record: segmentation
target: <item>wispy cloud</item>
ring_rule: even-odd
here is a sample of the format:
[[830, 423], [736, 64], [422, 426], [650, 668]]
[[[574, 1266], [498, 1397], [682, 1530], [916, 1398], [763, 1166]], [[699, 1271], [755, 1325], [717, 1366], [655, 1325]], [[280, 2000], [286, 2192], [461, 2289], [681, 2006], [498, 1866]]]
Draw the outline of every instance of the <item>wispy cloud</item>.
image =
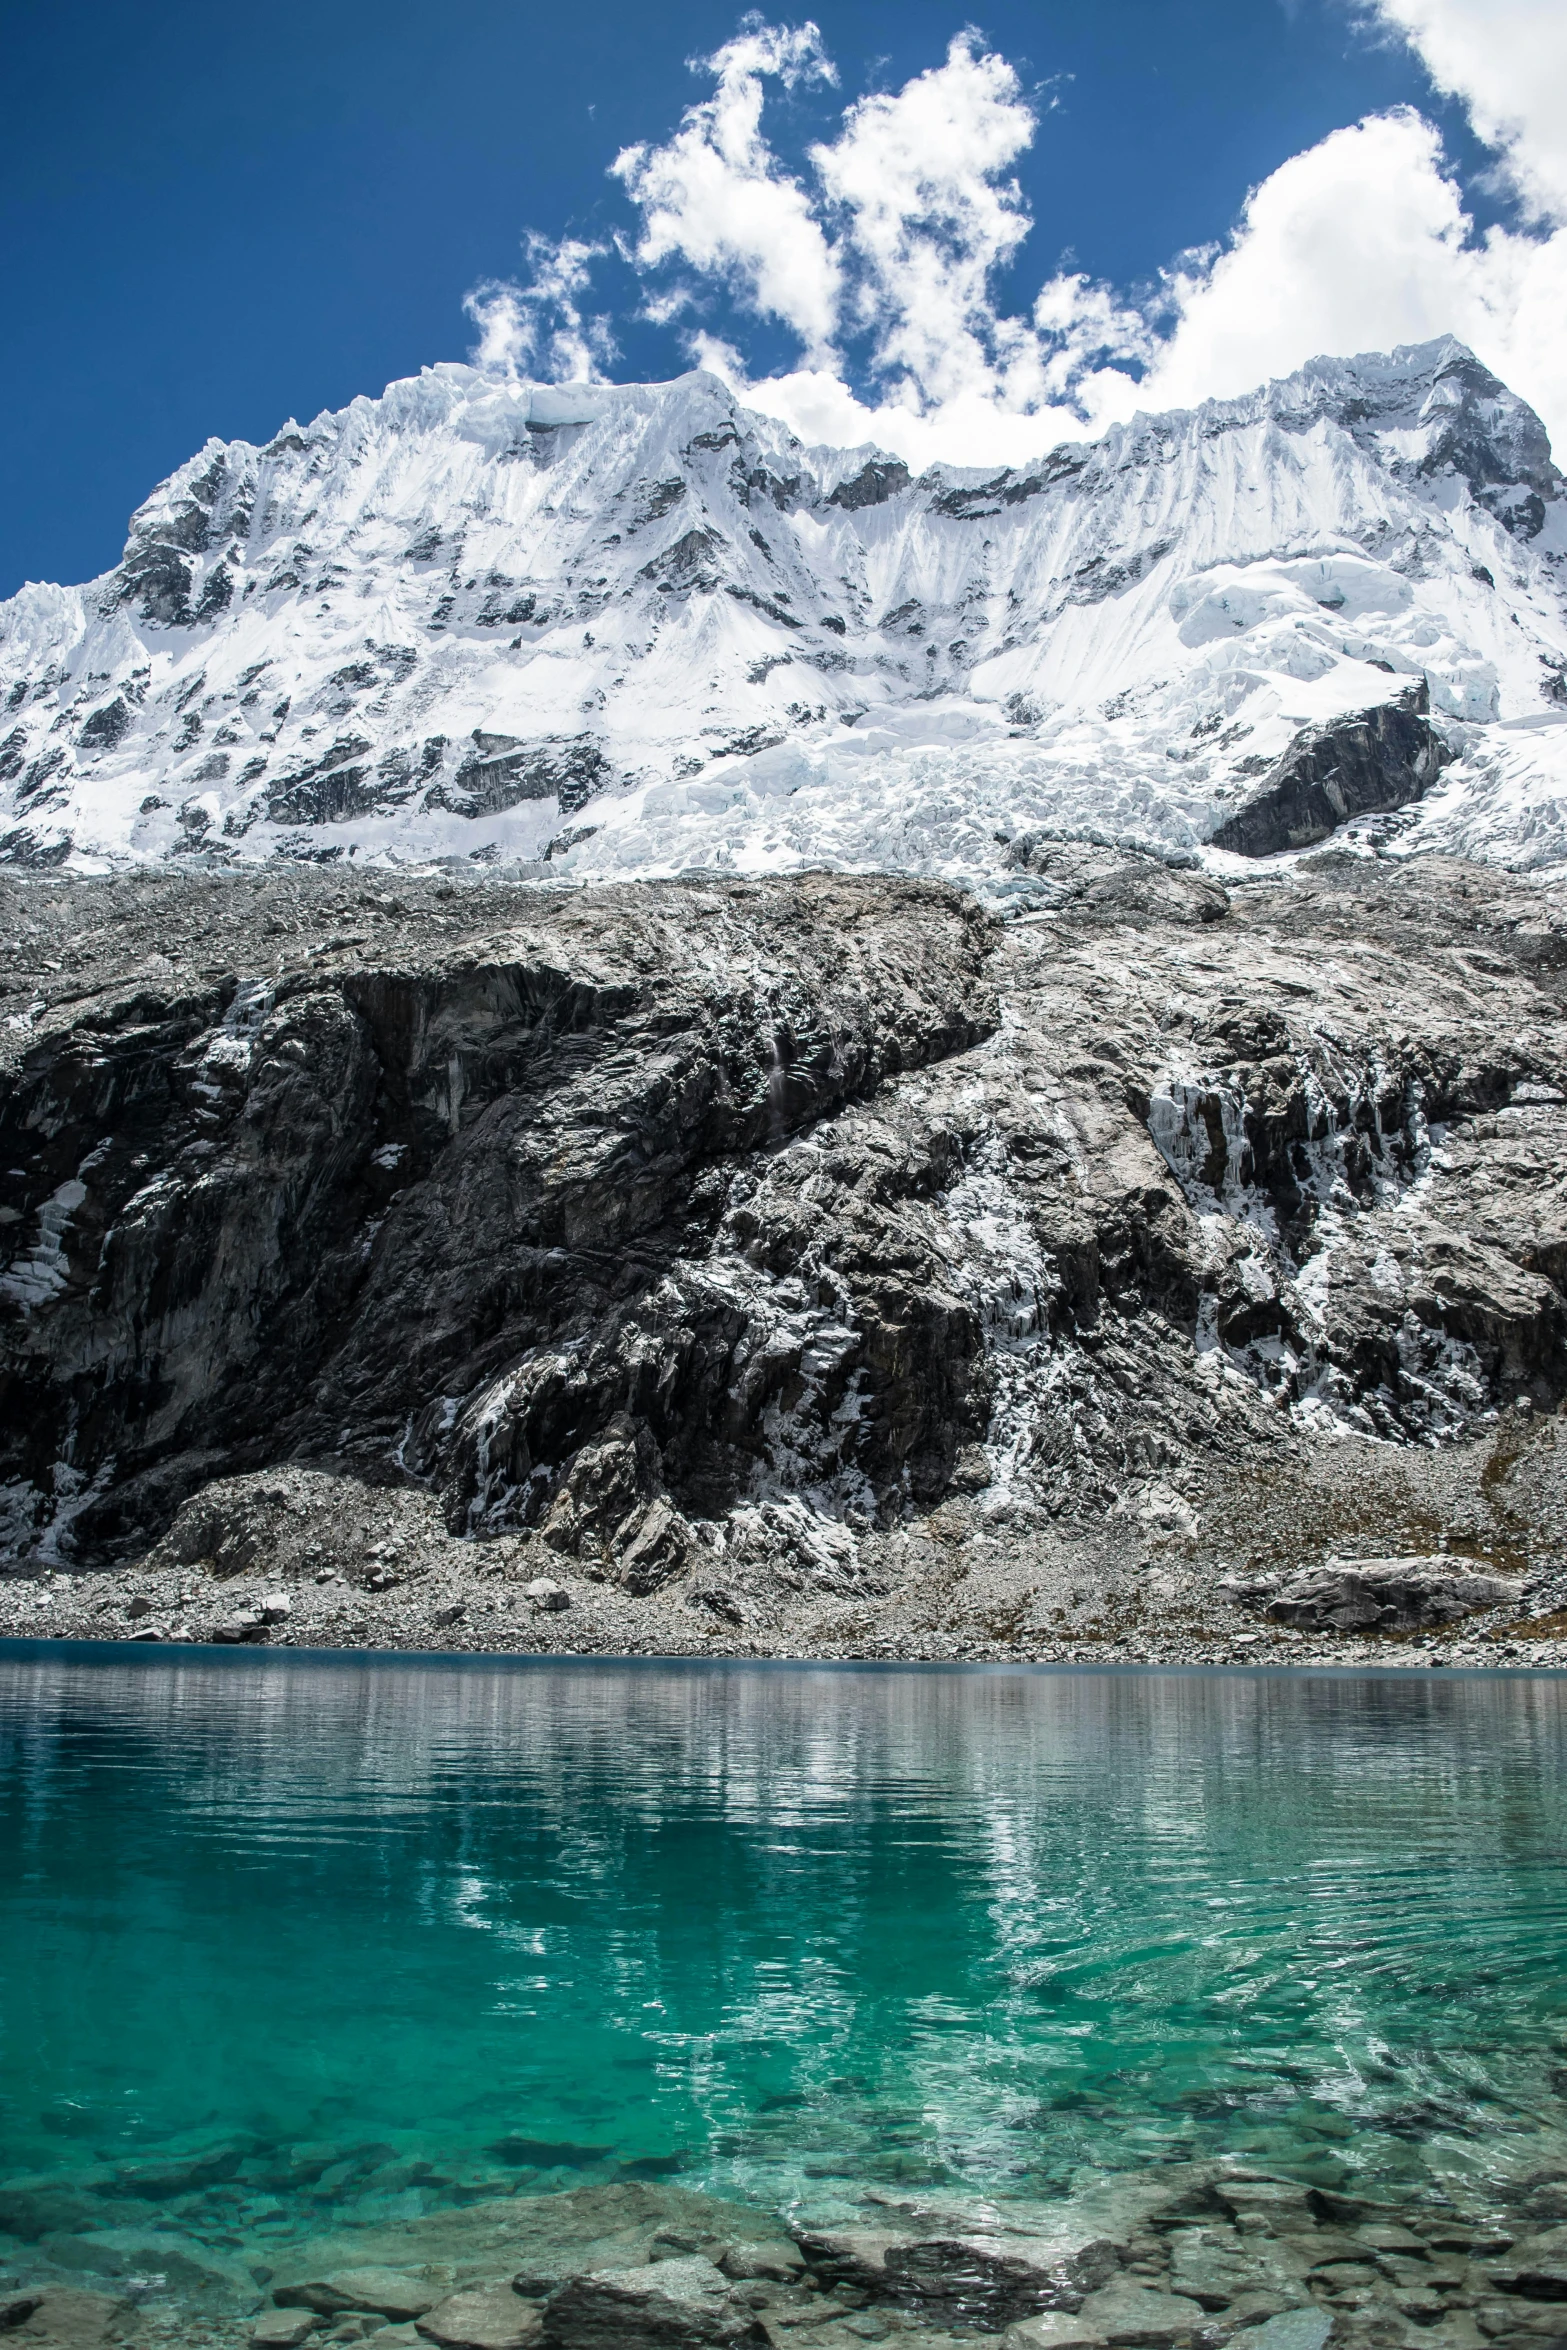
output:
[[481, 367], [512, 378], [531, 372], [555, 381], [596, 381], [619, 354], [607, 315], [588, 315], [582, 300], [591, 283], [592, 263], [605, 255], [605, 246], [566, 238], [557, 242], [530, 232], [523, 247], [529, 270], [527, 281], [485, 280], [465, 297], [464, 311], [480, 330], [473, 357]]

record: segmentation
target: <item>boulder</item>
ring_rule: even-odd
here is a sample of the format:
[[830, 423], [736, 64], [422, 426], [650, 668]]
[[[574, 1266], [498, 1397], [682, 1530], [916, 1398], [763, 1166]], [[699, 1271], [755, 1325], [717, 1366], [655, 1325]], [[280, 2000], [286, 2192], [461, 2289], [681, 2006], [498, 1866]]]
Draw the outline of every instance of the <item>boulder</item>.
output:
[[1247, 2333], [1247, 2350], [1323, 2350], [1332, 2329], [1332, 2319], [1329, 2313], [1313, 2307], [1302, 2307], [1273, 2316]]
[[[1514, 2300], [1506, 2303], [1491, 2303], [1486, 2307], [1486, 2326], [1495, 2329], [1487, 2338], [1500, 2342], [1505, 2350], [1546, 2350], [1546, 2345], [1567, 2342], [1567, 2315], [1559, 2305]], [[1422, 2339], [1431, 2340], [1430, 2334], [1423, 2334]]]
[[1273, 1620], [1306, 1629], [1362, 1632], [1416, 1629], [1443, 1624], [1496, 1607], [1522, 1605], [1522, 1587], [1515, 1581], [1476, 1569], [1445, 1554], [1353, 1560], [1333, 1558], [1288, 1580], [1267, 1603], [1266, 1614]]
[[796, 2240], [805, 2262], [827, 2287], [840, 2284], [884, 2298], [890, 2288], [886, 2260], [889, 2248], [903, 2240], [896, 2234], [884, 2231], [803, 2229]]
[[[1518, 2243], [1503, 2262], [1490, 2269], [1491, 2279], [1502, 2291], [1535, 2301], [1567, 2301], [1567, 2226], [1543, 2232]], [[1567, 2318], [1562, 2331], [1567, 2336]]]
[[786, 2283], [798, 2281], [804, 2273], [805, 2261], [797, 2246], [787, 2239], [754, 2242], [746, 2241], [729, 2244], [719, 2255], [717, 2265], [725, 2276], [738, 2281], [768, 2281]]
[[519, 2297], [508, 2282], [467, 2288], [435, 2304], [417, 2320], [418, 2333], [441, 2350], [527, 2350], [541, 2338], [543, 2321], [538, 2307]]
[[355, 2312], [379, 2314], [394, 2322], [418, 2319], [432, 2308], [440, 2296], [426, 2284], [403, 2272], [375, 2265], [335, 2271], [324, 2277], [301, 2279], [274, 2287], [273, 2300], [280, 2309], [305, 2308], [329, 2318]]
[[1253, 2177], [1225, 2177], [1215, 2181], [1214, 2198], [1229, 2212], [1239, 2228], [1271, 2233], [1286, 2229], [1309, 2232], [1316, 2222], [1305, 2188], [1295, 2181]]
[[711, 2261], [695, 2256], [662, 2261], [638, 2268], [600, 2271], [569, 2279], [548, 2299], [543, 2316], [544, 2350], [741, 2350], [768, 2350], [768, 2336], [749, 2308], [732, 2297], [728, 2281]]
[[1264, 2242], [1243, 2239], [1237, 2230], [1220, 2225], [1176, 2230], [1169, 2237], [1171, 2261], [1170, 2282], [1172, 2292], [1196, 2301], [1208, 2312], [1229, 2306], [1239, 2295], [1262, 2288], [1286, 2293], [1286, 2298], [1302, 2297], [1309, 2262], [1289, 2244], [1275, 2239]]
[[559, 1612], [571, 1607], [570, 1594], [566, 1587], [549, 1577], [537, 1577], [524, 1586], [522, 1595], [544, 1612]]
[[268, 1626], [259, 1609], [239, 1610], [211, 1626], [209, 1637], [213, 1642], [221, 1644], [237, 1644], [261, 1642], [267, 1638]]
[[1080, 2314], [1116, 2350], [1175, 2350], [1176, 2345], [1189, 2341], [1202, 2324], [1204, 2313], [1197, 2302], [1122, 2277], [1086, 2297]]

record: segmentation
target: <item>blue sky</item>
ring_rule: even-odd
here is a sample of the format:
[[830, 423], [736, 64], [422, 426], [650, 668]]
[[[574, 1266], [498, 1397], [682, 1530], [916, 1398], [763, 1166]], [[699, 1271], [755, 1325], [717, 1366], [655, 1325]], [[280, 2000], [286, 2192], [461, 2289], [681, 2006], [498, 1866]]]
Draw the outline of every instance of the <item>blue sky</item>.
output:
[[[609, 320], [616, 377], [668, 376], [688, 363], [693, 332], [718, 337], [751, 379], [824, 364], [856, 399], [881, 400], [870, 342], [844, 327], [825, 363], [735, 269], [705, 270], [686, 253], [640, 272], [612, 248], [647, 230], [612, 159], [635, 142], [658, 149], [713, 84], [686, 64], [734, 40], [735, 7], [542, 9], [457, 0], [436, 11], [401, 0], [276, 0], [266, 12], [89, 4], [67, 13], [32, 0], [0, 8], [9, 102], [0, 170], [8, 417], [0, 453], [0, 595], [29, 578], [86, 579], [117, 558], [129, 511], [209, 435], [266, 439], [289, 414], [304, 418], [474, 345], [462, 298], [479, 281], [524, 277], [523, 232], [599, 245], [589, 306]], [[1462, 191], [1465, 244], [1519, 221], [1519, 171], [1498, 179], [1469, 119], [1489, 123], [1462, 58], [1436, 49], [1446, 95], [1400, 30], [1471, 0], [1387, 0], [1374, 20], [1332, 0], [1100, 0], [1094, 6], [1008, 6], [986, 12], [971, 55], [1004, 58], [1038, 131], [1011, 164], [1034, 227], [991, 274], [996, 318], [1026, 314], [1042, 284], [1064, 269], [1135, 303], [1183, 251], [1232, 237], [1249, 192], [1346, 126], [1413, 107], [1441, 135], [1441, 185]], [[836, 85], [816, 74], [765, 82], [767, 171], [823, 206], [806, 150], [833, 138], [853, 101], [938, 71], [965, 19], [950, 6], [906, 0], [813, 10]], [[678, 285], [687, 299], [659, 324], [637, 313]], [[905, 376], [893, 392], [915, 410], [938, 396]], [[1454, 236], [1438, 221], [1403, 232], [1436, 238], [1456, 269]], [[1553, 218], [1536, 204], [1529, 235], [1543, 244]], [[1401, 171], [1395, 141], [1376, 166]], [[982, 391], [1016, 410], [1021, 392]]]

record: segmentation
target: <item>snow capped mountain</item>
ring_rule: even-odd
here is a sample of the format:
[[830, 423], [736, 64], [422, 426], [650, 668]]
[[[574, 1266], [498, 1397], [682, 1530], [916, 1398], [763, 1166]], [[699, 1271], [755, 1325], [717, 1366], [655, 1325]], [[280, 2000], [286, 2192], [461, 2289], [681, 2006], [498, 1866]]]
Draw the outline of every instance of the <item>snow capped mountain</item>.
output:
[[1321, 361], [1246, 398], [1134, 422], [1015, 471], [908, 470], [878, 451], [806, 448], [705, 373], [657, 386], [526, 386], [443, 365], [258, 447], [211, 441], [134, 515], [122, 563], [85, 589], [30, 585], [0, 609], [0, 862], [88, 871], [178, 855], [237, 864], [281, 855], [379, 864], [449, 858], [579, 877], [814, 864], [898, 868], [1021, 887], [1032, 835], [1073, 833], [1181, 850], [1269, 846], [1252, 803], [1308, 767], [1336, 813], [1369, 804], [1339, 790], [1334, 720], [1397, 705], [1359, 738], [1367, 754], [1416, 725], [1399, 814], [1373, 819], [1397, 847], [1441, 846], [1531, 866], [1567, 861], [1567, 498], [1539, 420], [1454, 341]]

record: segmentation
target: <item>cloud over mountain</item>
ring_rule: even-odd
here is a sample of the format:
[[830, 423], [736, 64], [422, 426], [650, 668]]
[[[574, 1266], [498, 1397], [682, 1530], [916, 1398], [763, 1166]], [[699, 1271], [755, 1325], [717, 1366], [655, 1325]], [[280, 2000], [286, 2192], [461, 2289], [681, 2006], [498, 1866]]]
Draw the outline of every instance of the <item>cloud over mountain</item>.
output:
[[[714, 83], [667, 139], [629, 146], [610, 165], [638, 215], [622, 244], [649, 316], [687, 321], [689, 353], [808, 440], [881, 442], [913, 463], [1019, 462], [1060, 440], [1093, 436], [1135, 412], [1238, 394], [1325, 351], [1348, 352], [1455, 332], [1538, 410], [1559, 441], [1567, 440], [1567, 19], [1535, 0], [1376, 0], [1365, 21], [1384, 38], [1408, 41], [1438, 86], [1463, 103], [1516, 207], [1512, 222], [1478, 231], [1436, 127], [1409, 107], [1366, 116], [1291, 158], [1245, 196], [1228, 241], [1196, 254], [1172, 255], [1156, 286], [1129, 293], [1069, 271], [1048, 278], [1025, 313], [1005, 307], [996, 286], [1034, 227], [1014, 170], [1040, 129], [1040, 105], [1007, 59], [961, 32], [940, 64], [845, 107], [837, 137], [813, 144], [800, 171], [790, 170], [767, 135], [773, 94], [838, 78], [816, 24], [774, 25], [755, 17], [699, 67]], [[528, 283], [486, 290], [481, 360], [525, 354], [557, 379], [605, 372], [609, 324], [583, 329], [592, 248], [533, 239]], [[749, 312], [798, 340], [798, 363], [766, 372], [701, 326], [701, 296], [720, 283]], [[510, 348], [493, 333], [496, 319], [515, 322]]]

